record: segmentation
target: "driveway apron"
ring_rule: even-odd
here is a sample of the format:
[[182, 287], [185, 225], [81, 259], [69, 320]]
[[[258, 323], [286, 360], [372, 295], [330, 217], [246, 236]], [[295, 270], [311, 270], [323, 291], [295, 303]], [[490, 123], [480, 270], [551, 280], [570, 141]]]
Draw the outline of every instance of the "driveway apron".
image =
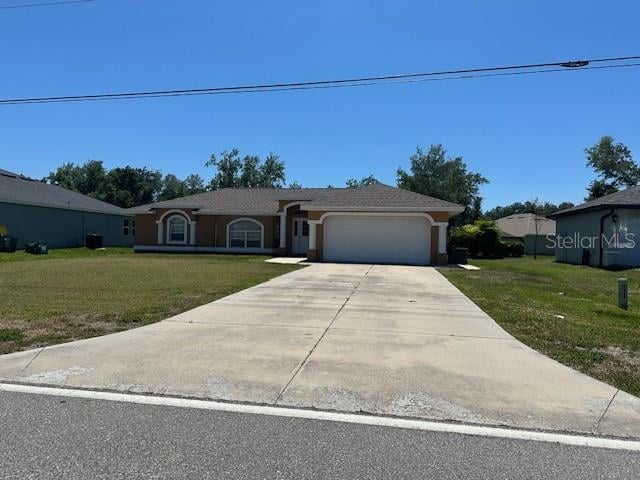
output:
[[6, 381], [84, 388], [176, 395], [223, 400], [486, 424], [640, 437], [640, 400], [551, 360], [518, 342], [433, 268], [404, 266], [315, 264], [152, 325], [115, 334], [0, 357], [0, 378]]

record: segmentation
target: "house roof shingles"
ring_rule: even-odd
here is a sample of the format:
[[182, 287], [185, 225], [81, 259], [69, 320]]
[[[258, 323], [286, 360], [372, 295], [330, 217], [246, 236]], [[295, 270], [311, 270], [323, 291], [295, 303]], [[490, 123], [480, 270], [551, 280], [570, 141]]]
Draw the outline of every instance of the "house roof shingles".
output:
[[584, 211], [597, 210], [616, 207], [631, 207], [636, 208], [640, 207], [640, 186], [634, 186], [624, 190], [595, 199], [574, 207], [556, 212], [550, 215], [551, 219]]
[[516, 238], [523, 238], [527, 235], [536, 235], [536, 218], [538, 222], [537, 227], [537, 235], [555, 234], [556, 230], [555, 221], [541, 216], [537, 216], [531, 213], [525, 214], [517, 214], [506, 216], [495, 221], [504, 236]]
[[203, 214], [220, 214], [277, 215], [280, 200], [300, 201], [309, 207], [352, 208], [372, 209], [381, 208], [403, 208], [432, 210], [440, 208], [444, 211], [460, 212], [464, 208], [459, 205], [424, 195], [381, 184], [353, 188], [313, 188], [291, 189], [259, 188], [226, 188], [146, 205], [129, 209], [130, 213], [144, 213], [157, 208], [192, 208]]
[[0, 202], [31, 205], [55, 208], [59, 208], [110, 214], [128, 215], [127, 211], [121, 208], [85, 195], [65, 189], [56, 185], [46, 183], [4, 170], [0, 168]]

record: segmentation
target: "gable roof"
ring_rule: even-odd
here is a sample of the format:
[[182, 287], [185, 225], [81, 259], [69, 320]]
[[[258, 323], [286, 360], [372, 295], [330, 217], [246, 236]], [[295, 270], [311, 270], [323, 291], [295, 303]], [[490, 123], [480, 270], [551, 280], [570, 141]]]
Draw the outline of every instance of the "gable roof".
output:
[[617, 207], [640, 208], [640, 186], [634, 186], [624, 190], [591, 200], [580, 205], [551, 214], [548, 217], [555, 218], [585, 211], [591, 211]]
[[29, 205], [53, 208], [58, 208], [91, 212], [110, 214], [129, 215], [129, 213], [124, 209], [79, 193], [71, 191], [53, 184], [49, 184], [18, 174], [0, 168], [0, 202]]
[[538, 223], [537, 228], [537, 235], [555, 234], [556, 230], [555, 221], [542, 216], [537, 216], [531, 213], [517, 214], [507, 216], [496, 220], [496, 224], [504, 235], [508, 237], [523, 238], [527, 235], [536, 235], [536, 219]]
[[136, 207], [127, 211], [134, 213], [145, 213], [158, 208], [189, 208], [197, 210], [199, 214], [262, 215], [277, 215], [280, 201], [300, 201], [302, 208], [311, 210], [334, 209], [351, 210], [356, 209], [367, 210], [402, 209], [431, 211], [438, 210], [459, 213], [465, 210], [462, 206], [432, 197], [381, 184], [350, 188], [306, 188], [298, 189], [254, 188], [226, 188]]

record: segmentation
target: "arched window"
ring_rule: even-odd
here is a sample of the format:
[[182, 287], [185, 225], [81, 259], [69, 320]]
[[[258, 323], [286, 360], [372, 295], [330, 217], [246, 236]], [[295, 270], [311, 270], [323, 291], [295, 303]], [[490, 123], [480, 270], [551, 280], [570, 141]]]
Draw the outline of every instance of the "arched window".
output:
[[238, 248], [262, 248], [263, 230], [262, 224], [254, 220], [248, 219], [241, 219], [233, 222], [229, 225], [228, 229], [229, 247]]
[[186, 218], [180, 215], [174, 215], [168, 219], [167, 224], [167, 243], [187, 243], [187, 223]]

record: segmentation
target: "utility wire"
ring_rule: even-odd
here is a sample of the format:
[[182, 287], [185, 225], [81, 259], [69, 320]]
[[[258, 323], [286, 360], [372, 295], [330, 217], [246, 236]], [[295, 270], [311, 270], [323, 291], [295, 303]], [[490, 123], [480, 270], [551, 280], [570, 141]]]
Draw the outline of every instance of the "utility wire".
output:
[[0, 105], [8, 105], [42, 103], [53, 103], [87, 101], [167, 97], [201, 95], [215, 95], [237, 93], [247, 93], [266, 92], [364, 86], [395, 83], [407, 83], [490, 77], [548, 73], [567, 71], [635, 67], [640, 66], [640, 63], [628, 63], [608, 65], [589, 65], [593, 63], [614, 62], [633, 60], [640, 60], [640, 56], [628, 56], [574, 61], [478, 68], [433, 72], [402, 74], [344, 79], [286, 83], [266, 84], [188, 89], [113, 93], [105, 94], [83, 95], [5, 99], [0, 100]]
[[278, 92], [289, 91], [357, 87], [393, 84], [414, 83], [435, 81], [458, 80], [504, 76], [511, 76], [566, 72], [581, 70], [606, 69], [629, 67], [640, 67], [640, 63], [628, 64], [584, 67], [572, 69], [556, 69], [538, 70], [519, 72], [509, 72], [467, 75], [454, 76], [438, 78], [424, 78], [399, 80], [384, 82], [371, 82], [352, 84], [326, 85], [321, 85], [265, 89], [259, 90], [244, 90], [201, 92], [166, 93], [158, 94], [147, 94], [140, 96], [127, 96], [92, 98], [82, 98], [42, 100], [12, 102], [8, 101], [0, 101], [0, 105], [23, 104], [58, 103], [89, 101], [124, 100], [147, 98], [154, 98], [211, 95], [232, 94]]
[[16, 5], [0, 6], [0, 10], [8, 9], [12, 9], [29, 8], [51, 6], [71, 4], [84, 3], [95, 1], [93, 0], [65, 0], [63, 1], [59, 1], [39, 3]]

